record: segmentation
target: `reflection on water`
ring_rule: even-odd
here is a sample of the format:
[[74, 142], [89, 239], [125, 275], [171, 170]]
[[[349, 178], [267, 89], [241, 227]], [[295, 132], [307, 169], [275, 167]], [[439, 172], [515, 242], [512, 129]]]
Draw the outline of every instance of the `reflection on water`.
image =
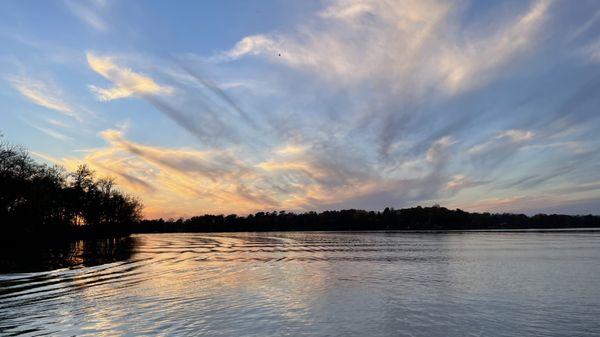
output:
[[136, 239], [129, 237], [121, 237], [119, 238], [113, 238], [90, 240], [66, 241], [53, 244], [49, 246], [40, 245], [39, 243], [29, 243], [25, 242], [15, 245], [0, 248], [0, 273], [19, 272], [28, 272], [50, 270], [71, 267], [88, 267], [123, 260], [130, 259]]
[[168, 234], [137, 235], [129, 239], [99, 242], [80, 242], [69, 248], [52, 252], [50, 256], [64, 257], [67, 262], [53, 266], [83, 266], [87, 267], [0, 275], [0, 335], [140, 335], [273, 336], [289, 335], [328, 336], [334, 335], [379, 336], [591, 336], [600, 333], [600, 262], [600, 232], [503, 233], [325, 233], [289, 232], [285, 233]]

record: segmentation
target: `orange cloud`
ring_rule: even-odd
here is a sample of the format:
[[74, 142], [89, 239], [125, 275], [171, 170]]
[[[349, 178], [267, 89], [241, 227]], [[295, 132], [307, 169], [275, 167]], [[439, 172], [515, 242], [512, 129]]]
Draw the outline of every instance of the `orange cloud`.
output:
[[91, 91], [102, 101], [106, 101], [128, 97], [134, 94], [156, 94], [168, 95], [174, 90], [170, 87], [158, 85], [152, 78], [145, 75], [137, 73], [128, 68], [117, 65], [111, 57], [101, 57], [89, 52], [85, 54], [90, 68], [116, 85], [112, 88], [99, 88], [95, 86], [90, 86]]

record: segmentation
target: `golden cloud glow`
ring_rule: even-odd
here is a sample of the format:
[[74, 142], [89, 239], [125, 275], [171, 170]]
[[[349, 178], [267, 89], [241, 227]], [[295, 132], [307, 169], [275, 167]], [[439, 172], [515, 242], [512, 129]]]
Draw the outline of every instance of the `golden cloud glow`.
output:
[[115, 84], [114, 88], [101, 88], [94, 86], [90, 86], [91, 91], [96, 95], [98, 99], [105, 101], [128, 97], [135, 94], [144, 95], [168, 95], [172, 93], [173, 89], [169, 87], [159, 85], [151, 78], [142, 74], [137, 73], [128, 68], [117, 65], [111, 57], [103, 57], [97, 56], [90, 52], [86, 52], [87, 61], [91, 69]]
[[159, 147], [139, 144], [125, 138], [122, 130], [108, 129], [99, 134], [107, 143], [106, 147], [87, 150], [83, 158], [56, 158], [39, 153], [33, 153], [44, 159], [63, 166], [68, 170], [73, 171], [84, 162], [97, 172], [99, 176], [113, 176], [123, 190], [139, 197], [145, 206], [144, 215], [150, 217], [187, 216], [208, 213], [248, 213], [260, 210], [273, 210], [277, 209], [300, 210], [313, 208], [315, 204], [330, 204], [362, 195], [404, 186], [411, 189], [410, 182], [398, 182], [393, 184], [379, 179], [349, 179], [341, 180], [339, 168], [331, 167], [322, 163], [302, 145], [292, 145], [274, 149], [270, 160], [254, 163], [240, 160], [232, 150], [208, 151]]

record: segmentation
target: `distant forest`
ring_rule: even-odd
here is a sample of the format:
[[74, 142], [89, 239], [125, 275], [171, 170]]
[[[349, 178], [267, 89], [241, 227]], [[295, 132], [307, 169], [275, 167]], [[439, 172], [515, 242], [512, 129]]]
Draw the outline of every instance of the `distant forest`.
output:
[[502, 229], [548, 229], [571, 228], [600, 228], [600, 216], [588, 215], [583, 216], [553, 215], [540, 214], [533, 216], [522, 214], [513, 214], [469, 213], [459, 209], [453, 210], [438, 206], [428, 207], [417, 207], [401, 209], [386, 208], [382, 211], [371, 211], [351, 209], [347, 210], [298, 213], [280, 212], [260, 212], [246, 216], [228, 215], [206, 215], [193, 217], [188, 219], [168, 220], [142, 220], [133, 230], [140, 233], [149, 232], [219, 232], [242, 231], [355, 231], [378, 230], [479, 230]]
[[386, 208], [382, 211], [348, 210], [296, 213], [282, 211], [272, 212], [260, 212], [246, 216], [230, 215], [207, 215], [175, 220], [141, 220], [142, 205], [137, 199], [118, 190], [111, 178], [96, 178], [88, 167], [82, 166], [70, 173], [59, 167], [36, 163], [23, 148], [0, 141], [0, 219], [1, 241], [9, 241], [15, 238], [39, 238], [44, 239], [93, 237], [98, 236], [119, 236], [134, 233], [184, 232], [277, 231], [406, 230], [461, 230], [516, 229], [600, 228], [600, 216], [537, 215], [511, 214], [469, 213], [459, 209], [453, 210], [438, 206], [401, 209]]

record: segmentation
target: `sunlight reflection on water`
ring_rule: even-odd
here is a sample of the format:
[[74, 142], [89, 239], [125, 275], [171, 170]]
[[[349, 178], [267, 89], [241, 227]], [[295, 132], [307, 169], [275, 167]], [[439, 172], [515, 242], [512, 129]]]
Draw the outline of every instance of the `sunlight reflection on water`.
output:
[[85, 254], [78, 248], [85, 267], [30, 273], [0, 274], [0, 335], [131, 335], [279, 336], [283, 335], [428, 336], [597, 336], [600, 332], [600, 284], [600, 232], [524, 232], [402, 233], [394, 232], [349, 233], [290, 232], [286, 233], [156, 234], [140, 235]]

